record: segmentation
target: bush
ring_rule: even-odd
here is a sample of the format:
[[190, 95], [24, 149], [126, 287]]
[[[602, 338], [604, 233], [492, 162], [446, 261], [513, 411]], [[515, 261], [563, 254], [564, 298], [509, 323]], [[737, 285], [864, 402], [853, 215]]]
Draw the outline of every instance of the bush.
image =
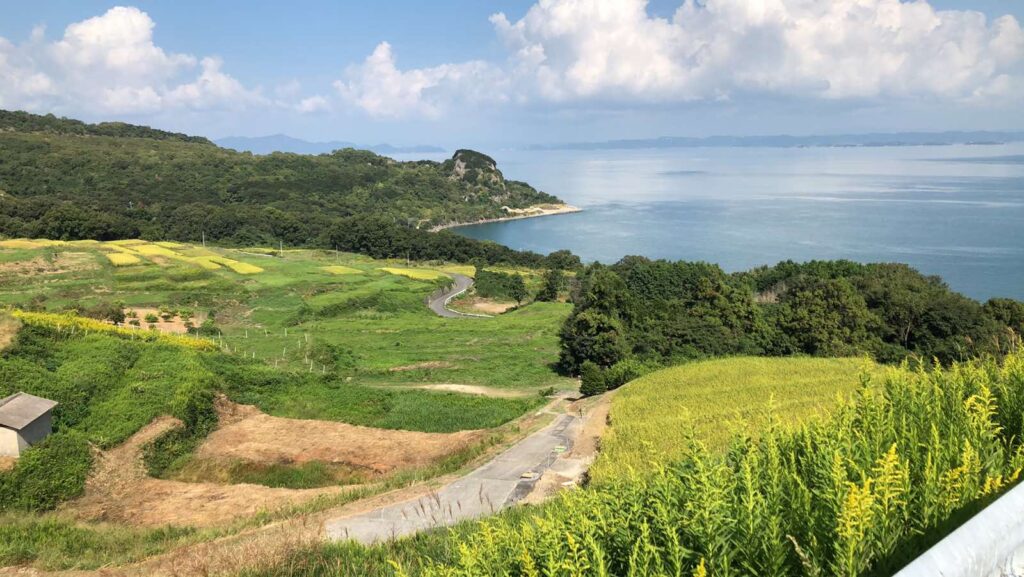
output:
[[17, 509], [39, 511], [52, 509], [65, 500], [78, 496], [84, 489], [86, 480], [92, 465], [92, 452], [84, 435], [72, 429], [52, 435], [38, 445], [27, 450], [19, 459], [14, 469], [5, 474], [0, 474], [0, 509]]
[[605, 384], [607, 390], [613, 390], [627, 383], [643, 376], [659, 368], [656, 364], [643, 362], [633, 358], [630, 358], [620, 361], [605, 371], [604, 376]]
[[513, 273], [512, 274], [488, 271], [481, 268], [477, 268], [475, 279], [474, 289], [479, 296], [486, 298], [507, 298], [522, 303], [528, 296], [524, 280], [521, 275]]
[[601, 394], [607, 390], [607, 386], [604, 373], [599, 366], [591, 361], [585, 361], [582, 366], [580, 372], [581, 383], [580, 390], [581, 395], [586, 396], [591, 396]]

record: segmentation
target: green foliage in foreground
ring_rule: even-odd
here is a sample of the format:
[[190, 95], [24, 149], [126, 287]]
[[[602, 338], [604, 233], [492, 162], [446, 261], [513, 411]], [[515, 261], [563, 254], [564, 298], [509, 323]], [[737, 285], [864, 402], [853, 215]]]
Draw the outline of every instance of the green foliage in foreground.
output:
[[993, 362], [974, 362], [932, 372], [899, 370], [860, 388], [853, 401], [842, 406], [831, 418], [789, 432], [770, 424], [757, 440], [737, 440], [726, 455], [710, 453], [696, 442], [687, 456], [646, 476], [633, 476], [591, 489], [570, 492], [526, 521], [501, 516], [485, 522], [445, 550], [458, 552], [455, 558], [417, 572], [427, 576], [532, 575], [562, 576], [589, 575], [757, 575], [762, 576], [831, 575], [889, 575], [1019, 478], [1024, 462], [1021, 440], [1024, 409], [1024, 357], [1012, 355], [1001, 366]]

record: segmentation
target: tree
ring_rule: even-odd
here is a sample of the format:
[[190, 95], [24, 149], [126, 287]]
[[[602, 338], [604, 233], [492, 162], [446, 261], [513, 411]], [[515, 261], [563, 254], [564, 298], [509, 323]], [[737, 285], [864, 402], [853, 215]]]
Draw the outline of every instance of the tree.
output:
[[856, 354], [867, 349], [869, 338], [868, 327], [877, 322], [877, 318], [868, 311], [866, 303], [850, 282], [844, 279], [825, 280], [818, 278], [805, 278], [798, 281], [786, 292], [781, 301], [785, 311], [782, 320], [784, 330], [803, 352], [814, 355], [837, 356]]
[[572, 374], [578, 374], [584, 362], [590, 361], [601, 367], [609, 367], [627, 356], [629, 352], [624, 329], [620, 321], [612, 317], [594, 310], [586, 310], [577, 314], [573, 314], [566, 320], [560, 335], [562, 346], [560, 361], [562, 368]]
[[557, 269], [551, 269], [545, 272], [544, 279], [544, 283], [541, 289], [534, 299], [541, 302], [556, 302], [564, 284], [564, 276], [561, 270]]
[[529, 295], [524, 281], [521, 275], [513, 274], [511, 277], [508, 292], [509, 296], [515, 300], [517, 304], [521, 304]]

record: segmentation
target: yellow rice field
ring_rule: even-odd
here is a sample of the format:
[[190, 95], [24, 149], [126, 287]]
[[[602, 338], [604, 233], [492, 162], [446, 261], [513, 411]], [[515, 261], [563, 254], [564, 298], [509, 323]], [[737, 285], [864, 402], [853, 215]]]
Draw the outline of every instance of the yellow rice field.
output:
[[139, 258], [131, 254], [121, 252], [105, 253], [105, 255], [114, 266], [127, 266], [139, 264], [142, 262]]
[[427, 269], [392, 267], [384, 267], [379, 269], [390, 274], [398, 275], [417, 280], [434, 280], [448, 276], [439, 271]]
[[362, 274], [361, 270], [350, 267], [338, 265], [333, 265], [329, 266], [322, 267], [322, 271], [323, 270], [332, 274], [338, 275], [357, 274]]

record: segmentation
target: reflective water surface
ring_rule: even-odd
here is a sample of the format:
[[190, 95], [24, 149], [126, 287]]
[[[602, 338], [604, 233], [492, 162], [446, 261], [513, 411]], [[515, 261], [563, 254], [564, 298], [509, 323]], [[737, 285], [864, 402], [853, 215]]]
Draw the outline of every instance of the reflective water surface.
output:
[[457, 232], [474, 238], [490, 239], [512, 247], [544, 253], [567, 247], [588, 261], [613, 262], [626, 255], [715, 262], [731, 272], [786, 259], [802, 260], [846, 258], [863, 262], [903, 261], [926, 273], [941, 275], [953, 288], [980, 300], [999, 295], [1024, 299], [1024, 144], [1004, 145], [864, 148], [704, 148], [667, 150], [498, 152], [494, 155], [506, 177], [525, 181], [586, 210], [575, 214], [462, 227]]

